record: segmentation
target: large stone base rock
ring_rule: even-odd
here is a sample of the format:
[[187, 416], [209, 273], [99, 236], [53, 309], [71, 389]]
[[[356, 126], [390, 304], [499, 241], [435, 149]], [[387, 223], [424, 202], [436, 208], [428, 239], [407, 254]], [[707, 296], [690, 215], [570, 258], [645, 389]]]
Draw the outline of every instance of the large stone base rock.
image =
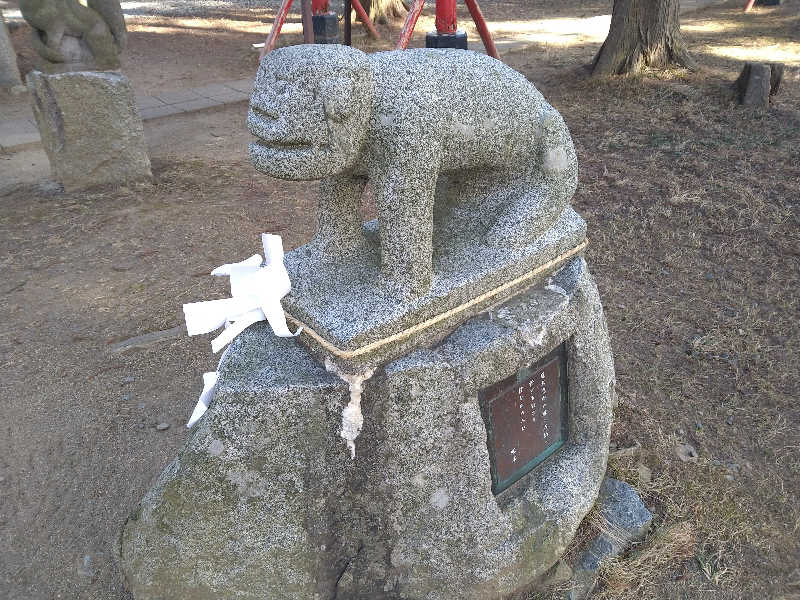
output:
[[43, 146], [48, 156], [54, 178], [68, 191], [83, 189], [97, 185], [145, 180], [152, 177], [143, 128], [130, 82], [124, 75], [114, 72], [74, 72], [51, 74], [34, 71], [27, 75], [27, 83], [33, 99], [33, 109]]
[[[501, 598], [529, 584], [559, 559], [595, 500], [605, 470], [612, 413], [614, 374], [608, 335], [597, 290], [582, 258], [575, 258], [554, 275], [551, 281], [463, 324], [436, 347], [415, 351], [386, 365], [365, 383], [362, 401], [365, 428], [357, 439], [355, 460], [340, 437], [342, 410], [349, 400], [348, 385], [329, 373], [297, 341], [275, 338], [264, 324], [252, 326], [233, 343], [222, 362], [216, 398], [180, 453], [128, 518], [120, 537], [121, 571], [136, 600], [198, 599], [307, 600], [406, 599], [448, 600]], [[486, 427], [478, 392], [536, 362], [564, 342], [568, 351], [569, 436], [564, 446], [498, 496], [493, 495]]]

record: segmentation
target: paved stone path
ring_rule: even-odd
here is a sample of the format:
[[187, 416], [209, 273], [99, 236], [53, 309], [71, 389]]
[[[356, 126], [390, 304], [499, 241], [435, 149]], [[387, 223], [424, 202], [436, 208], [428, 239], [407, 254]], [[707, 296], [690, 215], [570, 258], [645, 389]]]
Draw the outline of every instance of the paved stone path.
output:
[[[246, 79], [177, 90], [161, 92], [154, 96], [137, 96], [137, 103], [143, 120], [147, 120], [200, 110], [248, 100], [252, 92], [253, 80]], [[41, 141], [33, 116], [30, 112], [25, 118], [11, 119], [0, 119], [0, 150], [9, 151], [17, 151], [34, 146]]]
[[[143, 120], [147, 120], [181, 114], [248, 100], [252, 92], [253, 80], [247, 79], [206, 85], [200, 87], [161, 92], [153, 96], [137, 96], [137, 103]], [[4, 114], [0, 105], [0, 151], [13, 152], [36, 146], [41, 142], [33, 116], [29, 110], [23, 118], [11, 118]], [[536, 21], [531, 21], [530, 31], [515, 32], [513, 37], [500, 37], [495, 40], [498, 50], [501, 54], [525, 47], [537, 41], [537, 35], [542, 33], [544, 26], [537, 28]], [[690, 12], [720, 2], [720, 0], [681, 0], [681, 13]], [[593, 21], [593, 25], [608, 27], [604, 20], [610, 21], [610, 15], [586, 18], [585, 21]], [[483, 46], [475, 39], [474, 50], [483, 52]]]

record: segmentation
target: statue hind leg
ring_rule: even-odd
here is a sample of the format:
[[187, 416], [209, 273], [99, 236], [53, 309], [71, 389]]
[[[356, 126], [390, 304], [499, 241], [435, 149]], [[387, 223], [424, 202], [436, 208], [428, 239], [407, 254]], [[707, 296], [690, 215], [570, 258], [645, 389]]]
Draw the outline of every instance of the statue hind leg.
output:
[[540, 142], [534, 154], [528, 176], [518, 184], [518, 190], [512, 192], [509, 204], [487, 235], [487, 242], [494, 247], [517, 247], [529, 244], [548, 230], [555, 222], [572, 197], [577, 186], [577, 158], [569, 132], [560, 114], [547, 104], [542, 116]]

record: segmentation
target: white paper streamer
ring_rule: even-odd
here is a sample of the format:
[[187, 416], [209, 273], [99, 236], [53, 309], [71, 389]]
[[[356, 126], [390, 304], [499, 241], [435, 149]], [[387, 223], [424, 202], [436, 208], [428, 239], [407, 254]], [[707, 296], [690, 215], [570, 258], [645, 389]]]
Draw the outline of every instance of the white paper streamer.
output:
[[203, 415], [206, 411], [214, 394], [218, 378], [218, 371], [203, 373], [204, 386], [196, 406], [186, 426], [187, 428], [191, 428]]
[[258, 254], [238, 263], [226, 264], [212, 270], [212, 276], [229, 276], [232, 298], [184, 304], [183, 308], [189, 336], [207, 333], [223, 327], [224, 331], [212, 341], [212, 350], [216, 353], [227, 345], [240, 333], [255, 322], [266, 319], [277, 337], [292, 337], [298, 335], [302, 328], [293, 333], [288, 328], [280, 300], [291, 291], [291, 283], [283, 262], [284, 254], [281, 236], [262, 233], [262, 240], [265, 256], [264, 261]]
[[[226, 276], [230, 278], [232, 298], [183, 304], [188, 336], [208, 333], [224, 326], [225, 330], [212, 341], [212, 351], [216, 353], [227, 345], [238, 335], [252, 324], [266, 319], [277, 337], [294, 337], [302, 331], [302, 327], [293, 333], [288, 328], [280, 300], [291, 291], [291, 283], [283, 262], [284, 254], [281, 236], [262, 233], [262, 243], [265, 255], [264, 259], [256, 254], [241, 262], [222, 265], [210, 273], [215, 276]], [[214, 395], [218, 378], [218, 371], [203, 373], [204, 388], [186, 427], [191, 428], [205, 413]]]

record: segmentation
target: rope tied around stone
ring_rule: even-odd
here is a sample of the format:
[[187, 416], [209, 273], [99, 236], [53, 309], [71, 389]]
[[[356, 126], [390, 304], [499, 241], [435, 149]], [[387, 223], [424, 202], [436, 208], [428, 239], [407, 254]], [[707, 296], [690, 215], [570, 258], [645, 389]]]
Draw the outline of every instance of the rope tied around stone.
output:
[[530, 271], [449, 310], [397, 333], [370, 343], [354, 350], [343, 350], [330, 343], [305, 323], [285, 312], [286, 319], [302, 327], [302, 333], [309, 335], [322, 347], [333, 355], [343, 359], [351, 359], [374, 351], [386, 345], [403, 340], [436, 324], [460, 313], [530, 279], [543, 272], [548, 270], [581, 252], [588, 244], [588, 240], [584, 240], [579, 245]]

